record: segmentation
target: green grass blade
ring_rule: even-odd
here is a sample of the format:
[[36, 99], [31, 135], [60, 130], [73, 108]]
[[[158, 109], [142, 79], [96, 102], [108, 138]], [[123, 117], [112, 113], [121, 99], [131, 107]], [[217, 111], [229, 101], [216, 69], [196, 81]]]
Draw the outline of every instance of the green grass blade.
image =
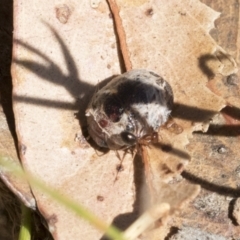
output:
[[32, 217], [31, 210], [28, 208], [22, 203], [21, 206], [22, 216], [20, 230], [19, 236], [18, 240], [31, 240], [31, 229]]

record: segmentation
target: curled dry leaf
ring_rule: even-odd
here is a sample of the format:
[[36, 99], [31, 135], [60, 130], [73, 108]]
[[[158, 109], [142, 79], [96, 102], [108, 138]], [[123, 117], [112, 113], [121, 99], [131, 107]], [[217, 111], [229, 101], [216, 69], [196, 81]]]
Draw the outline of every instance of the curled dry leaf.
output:
[[[21, 148], [21, 157], [24, 168], [51, 185], [60, 190], [88, 208], [108, 223], [115, 222], [119, 227], [123, 222], [130, 224], [131, 219], [138, 210], [135, 206], [135, 189], [132, 159], [131, 154], [127, 154], [124, 160], [124, 171], [118, 172], [118, 180], [115, 182], [119, 160], [113, 151], [101, 156], [82, 138], [79, 124], [84, 127], [84, 111], [97, 83], [120, 73], [120, 63], [112, 16], [105, 1], [77, 2], [70, 1], [64, 4], [64, 14], [55, 14], [60, 5], [54, 2], [40, 0], [33, 3], [20, 0], [14, 2], [14, 39], [13, 61], [12, 70], [14, 89], [14, 109], [17, 132]], [[225, 104], [221, 97], [216, 96], [205, 85], [212, 73], [223, 71], [225, 65], [218, 58], [219, 52], [225, 56], [224, 52], [212, 39], [208, 33], [219, 14], [199, 2], [177, 1], [152, 2], [146, 1], [116, 1], [114, 13], [119, 13], [126, 48], [122, 50], [127, 52], [133, 68], [144, 68], [152, 70], [164, 77], [172, 86], [176, 103], [172, 115], [176, 124], [160, 131], [162, 143], [161, 163], [171, 162], [170, 170], [178, 168], [178, 161], [184, 165], [187, 160], [183, 156], [188, 156], [185, 147], [193, 130], [206, 129], [205, 125], [213, 115], [221, 109]], [[47, 220], [51, 231], [55, 239], [73, 239], [77, 237], [84, 239], [99, 239], [103, 234], [57, 204], [33, 187], [33, 191], [40, 211]], [[235, 64], [224, 57], [231, 67], [228, 72], [235, 71]], [[184, 131], [175, 131], [177, 126]], [[189, 195], [195, 194], [195, 187]], [[80, 119], [74, 117], [77, 112]], [[164, 202], [168, 198], [164, 195]], [[103, 200], [99, 202], [99, 195]], [[128, 213], [128, 218], [123, 216]]]

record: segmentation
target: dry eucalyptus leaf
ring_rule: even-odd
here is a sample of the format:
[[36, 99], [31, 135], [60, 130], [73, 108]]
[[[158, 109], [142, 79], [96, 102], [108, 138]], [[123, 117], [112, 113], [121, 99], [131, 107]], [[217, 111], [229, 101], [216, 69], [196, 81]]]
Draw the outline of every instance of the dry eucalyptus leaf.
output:
[[[20, 0], [14, 2], [14, 42], [12, 71], [14, 86], [14, 110], [22, 162], [25, 169], [79, 202], [110, 224], [114, 220], [119, 226], [124, 222], [129, 225], [138, 210], [134, 205], [135, 200], [134, 168], [131, 154], [127, 154], [123, 161], [124, 171], [117, 173], [116, 169], [120, 162], [113, 151], [101, 156], [86, 142], [81, 133], [81, 127], [84, 127], [84, 111], [96, 84], [120, 73], [120, 64], [112, 16], [105, 1], [96, 1], [80, 2], [68, 1], [63, 4], [59, 1], [51, 2], [45, 0], [32, 2]], [[208, 33], [213, 26], [213, 22], [219, 14], [197, 1], [192, 2], [182, 1], [149, 2], [145, 1], [118, 1], [120, 15], [126, 35], [126, 44], [132, 67], [150, 69], [163, 76], [173, 87], [176, 105], [173, 114], [174, 121], [183, 131], [175, 131], [172, 125], [160, 131], [164, 144], [171, 147], [169, 152], [165, 152], [159, 157], [163, 162], [172, 160], [175, 167], [174, 155], [179, 158], [179, 153], [186, 153], [185, 147], [193, 130], [202, 129], [211, 116], [223, 107], [225, 102], [210, 91], [206, 86], [208, 74], [223, 71], [225, 65], [218, 58], [218, 52], [225, 53], [212, 39]], [[99, 239], [103, 234], [60, 206], [33, 187], [33, 191], [40, 211], [47, 220], [51, 231], [55, 239], [73, 239], [77, 237], [83, 239]], [[231, 72], [235, 71], [234, 63], [229, 60], [228, 69], [232, 67]], [[76, 112], [80, 120], [76, 116]]]
[[[36, 203], [29, 186], [27, 182], [21, 179], [20, 179], [11, 172], [7, 171], [0, 166], [0, 177], [9, 188], [16, 196], [23, 201], [25, 205], [33, 209], [37, 208], [36, 207]], [[20, 165], [17, 154], [13, 138], [9, 130], [5, 115], [1, 106], [0, 104], [0, 134], [1, 138], [0, 143], [0, 157], [7, 161], [9, 161], [14, 164]]]
[[[84, 109], [94, 91], [94, 86], [100, 81], [120, 73], [116, 42], [112, 19], [106, 2], [101, 2], [98, 9], [92, 8], [89, 2], [78, 3], [71, 1], [65, 4], [71, 11], [68, 21], [64, 24], [57, 18], [56, 11], [59, 7], [58, 2], [40, 1], [36, 2], [16, 1], [14, 6], [15, 16], [15, 25], [12, 74], [14, 83], [14, 111], [22, 161], [24, 168], [50, 185], [60, 190], [86, 207], [110, 224], [114, 217], [122, 213], [131, 212], [134, 199], [133, 172], [132, 159], [129, 153], [124, 161], [124, 172], [119, 173], [119, 179], [115, 183], [119, 161], [114, 152], [100, 156], [86, 141], [81, 134], [81, 126], [85, 124], [75, 116], [78, 112], [81, 117], [85, 114]], [[33, 191], [40, 211], [49, 223], [49, 227], [55, 239], [73, 239], [77, 237], [85, 239], [99, 239], [103, 233], [97, 230], [60, 206], [33, 187]]]
[[[120, 1], [110, 1], [114, 12], [120, 20], [119, 28], [123, 27], [124, 33], [121, 37], [127, 48], [130, 61], [129, 67], [136, 68], [142, 67], [151, 69], [164, 77], [172, 85], [175, 98], [176, 105], [172, 114], [175, 124], [184, 131], [171, 131], [172, 127], [168, 125], [160, 130], [161, 142], [162, 154], [158, 149], [156, 155], [154, 149], [151, 145], [148, 150], [149, 159], [153, 159], [149, 164], [145, 164], [149, 170], [147, 170], [153, 177], [148, 182], [155, 182], [159, 183], [162, 179], [173, 176], [182, 170], [188, 159], [190, 158], [186, 152], [185, 148], [191, 136], [192, 131], [197, 130], [207, 131], [210, 119], [220, 110], [224, 107], [225, 103], [222, 97], [218, 97], [209, 90], [206, 85], [208, 80], [218, 74], [227, 75], [235, 73], [237, 70], [235, 61], [221, 47], [217, 45], [209, 35], [209, 31], [212, 27], [213, 22], [220, 15], [199, 2], [179, 1], [164, 2], [148, 1], [137, 1], [131, 2], [118, 0]], [[157, 162], [160, 157], [161, 163]], [[181, 167], [178, 171], [176, 166]], [[150, 184], [150, 188], [155, 188]]]
[[176, 106], [172, 114], [177, 124], [181, 126], [184, 130], [181, 134], [176, 134], [176, 136], [171, 138], [171, 145], [183, 150], [193, 130], [201, 130], [203, 122], [208, 122], [213, 115], [225, 106], [225, 101], [211, 92], [206, 86], [209, 77], [217, 73], [224, 73], [224, 69], [228, 68], [227, 74], [236, 72], [236, 65], [233, 59], [228, 55], [214, 41], [209, 35], [209, 31], [213, 26], [213, 22], [220, 15], [200, 2], [178, 1], [136, 1], [132, 2], [120, 0], [116, 1], [119, 14], [121, 18], [126, 37], [125, 41], [127, 46], [132, 68], [144, 68], [151, 69], [161, 75], [171, 84], [174, 93]]

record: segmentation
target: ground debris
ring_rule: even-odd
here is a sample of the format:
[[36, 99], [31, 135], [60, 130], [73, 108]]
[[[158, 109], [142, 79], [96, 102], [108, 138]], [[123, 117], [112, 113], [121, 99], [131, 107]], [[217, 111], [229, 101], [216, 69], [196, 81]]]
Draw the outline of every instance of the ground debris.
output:
[[218, 235], [208, 233], [196, 228], [192, 228], [186, 227], [184, 228], [183, 228], [176, 234], [169, 239], [172, 240], [226, 240], [226, 238]]

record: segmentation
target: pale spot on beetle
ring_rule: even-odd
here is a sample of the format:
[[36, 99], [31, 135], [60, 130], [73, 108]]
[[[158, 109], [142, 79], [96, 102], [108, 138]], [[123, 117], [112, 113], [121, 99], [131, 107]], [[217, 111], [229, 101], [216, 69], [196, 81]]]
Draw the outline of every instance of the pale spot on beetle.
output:
[[163, 86], [164, 80], [161, 78], [160, 78], [156, 80], [156, 83], [161, 86], [162, 84]]
[[65, 4], [61, 5], [60, 5], [55, 8], [56, 16], [56, 17], [59, 21], [60, 22], [63, 24], [66, 24], [67, 23], [69, 18], [71, 14], [71, 11], [69, 7]]

